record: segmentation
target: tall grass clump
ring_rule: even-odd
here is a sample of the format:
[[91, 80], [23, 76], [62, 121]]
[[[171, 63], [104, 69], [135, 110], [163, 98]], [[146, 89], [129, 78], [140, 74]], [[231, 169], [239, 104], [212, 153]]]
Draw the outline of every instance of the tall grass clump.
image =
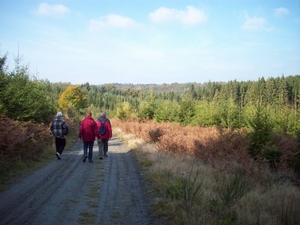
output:
[[255, 183], [246, 177], [244, 171], [238, 170], [227, 176], [222, 176], [216, 175], [215, 177], [216, 181], [216, 185], [214, 189], [214, 196], [211, 197], [209, 202], [210, 202], [211, 211], [214, 212], [213, 220], [220, 224], [232, 224], [238, 221], [238, 217], [237, 212], [234, 207], [239, 200], [244, 196], [254, 187]]

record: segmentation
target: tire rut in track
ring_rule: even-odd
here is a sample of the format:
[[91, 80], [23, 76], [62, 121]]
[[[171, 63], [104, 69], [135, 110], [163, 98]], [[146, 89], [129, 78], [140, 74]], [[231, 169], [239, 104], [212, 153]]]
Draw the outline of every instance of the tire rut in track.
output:
[[100, 196], [100, 206], [97, 214], [98, 216], [95, 224], [153, 224], [149, 212], [149, 202], [146, 195], [147, 191], [145, 185], [142, 181], [141, 171], [139, 171], [135, 161], [132, 156], [120, 142], [115, 142], [115, 144], [110, 148], [113, 153], [112, 157], [108, 157], [108, 161], [106, 171], [108, 171], [109, 176], [105, 176], [105, 181], [104, 181]]

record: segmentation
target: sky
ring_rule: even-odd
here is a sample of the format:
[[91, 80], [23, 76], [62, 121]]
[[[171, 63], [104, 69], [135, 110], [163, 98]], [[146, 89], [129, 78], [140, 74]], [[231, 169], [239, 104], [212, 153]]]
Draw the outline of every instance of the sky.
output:
[[197, 82], [195, 83], [238, 81], [254, 81], [263, 78], [300, 75], [300, 0], [188, 0], [60, 0], [53, 1], [21, 0], [0, 0], [0, 56], [7, 54], [8, 71], [13, 71], [15, 67], [14, 58], [21, 57], [23, 65], [28, 66], [30, 75], [41, 80], [47, 80], [53, 83], [60, 82], [69, 82], [73, 84], [88, 84], [99, 85], [108, 83], [139, 84], [163, 84]]

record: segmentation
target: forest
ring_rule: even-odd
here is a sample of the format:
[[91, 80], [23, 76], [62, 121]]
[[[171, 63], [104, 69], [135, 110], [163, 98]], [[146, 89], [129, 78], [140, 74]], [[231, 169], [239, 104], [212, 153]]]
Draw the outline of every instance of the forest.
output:
[[[263, 154], [273, 163], [280, 158], [282, 152], [274, 147], [273, 135], [277, 134], [300, 139], [300, 111], [299, 107], [300, 101], [300, 75], [294, 75], [275, 77], [261, 78], [256, 81], [239, 81], [235, 80], [226, 82], [189, 83], [181, 84], [177, 83], [167, 84], [123, 84], [115, 83], [111, 84], [93, 85], [88, 83], [76, 85], [69, 83], [52, 83], [47, 80], [39, 80], [30, 73], [29, 67], [22, 64], [22, 58], [15, 58], [15, 67], [13, 71], [8, 71], [6, 65], [7, 55], [0, 56], [0, 113], [2, 122], [7, 119], [16, 122], [48, 126], [57, 111], [62, 111], [70, 121], [76, 123], [82, 119], [87, 109], [91, 110], [96, 118], [102, 111], [106, 111], [109, 117], [124, 120], [152, 121], [159, 123], [168, 122], [185, 126], [214, 127], [237, 130], [246, 129], [250, 145], [249, 152], [254, 158]], [[5, 134], [8, 130], [4, 127], [1, 134], [2, 138], [0, 161], [16, 155], [3, 150], [7, 147], [13, 148]], [[300, 170], [299, 146], [290, 159], [290, 165], [296, 172]], [[22, 155], [19, 147], [17, 152], [18, 158]], [[16, 143], [16, 148], [21, 143]]]

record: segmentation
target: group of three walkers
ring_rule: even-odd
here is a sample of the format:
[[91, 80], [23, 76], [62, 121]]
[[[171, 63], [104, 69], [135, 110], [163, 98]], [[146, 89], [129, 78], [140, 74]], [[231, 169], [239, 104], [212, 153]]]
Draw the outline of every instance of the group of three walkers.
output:
[[[111, 140], [112, 134], [112, 129], [110, 121], [106, 116], [106, 112], [102, 112], [98, 120], [96, 122], [92, 117], [91, 111], [86, 111], [85, 118], [81, 121], [78, 134], [78, 138], [83, 141], [83, 163], [87, 160], [92, 163], [93, 161], [93, 148], [95, 139], [97, 139], [99, 154], [99, 159], [103, 159], [103, 157], [108, 157], [107, 153], [108, 151], [108, 142], [110, 138]], [[54, 137], [55, 137], [56, 155], [58, 159], [61, 159], [61, 155], [65, 147], [66, 143], [66, 138], [65, 138], [69, 131], [69, 127], [65, 120], [63, 120], [61, 112], [58, 112], [55, 119], [52, 121], [50, 129]], [[99, 130], [102, 123], [105, 128], [105, 132], [100, 134]]]

